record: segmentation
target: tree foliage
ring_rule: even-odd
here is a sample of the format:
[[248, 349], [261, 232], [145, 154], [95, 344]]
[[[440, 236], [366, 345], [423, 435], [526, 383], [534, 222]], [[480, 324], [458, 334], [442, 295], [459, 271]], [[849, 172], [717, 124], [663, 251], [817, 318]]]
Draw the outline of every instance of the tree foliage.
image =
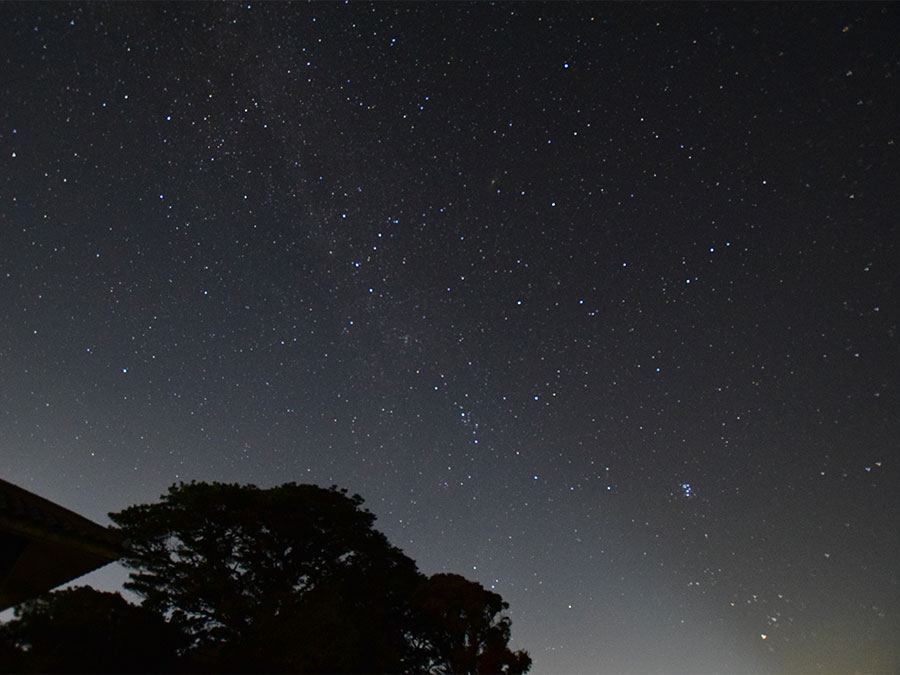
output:
[[[173, 485], [159, 502], [134, 506], [110, 515], [125, 538], [129, 552], [122, 562], [132, 570], [126, 587], [142, 597], [141, 607], [130, 605], [114, 593], [84, 599], [124, 617], [114, 628], [107, 627], [100, 618], [77, 633], [123, 634], [120, 645], [152, 638], [164, 647], [159, 660], [130, 666], [132, 670], [181, 670], [215, 672], [334, 672], [525, 673], [532, 662], [525, 651], [509, 651], [510, 620], [502, 614], [509, 607], [499, 595], [455, 574], [423, 576], [413, 561], [374, 528], [374, 515], [362, 507], [362, 499], [343, 490], [291, 483], [268, 489], [230, 484], [195, 483]], [[74, 626], [73, 596], [56, 593], [23, 608], [20, 618], [4, 627], [6, 640], [0, 639], [0, 659], [12, 644], [12, 659], [35, 655], [38, 647]], [[63, 638], [56, 664], [71, 658], [72, 668], [105, 672], [128, 670], [117, 663], [83, 660]]]
[[415, 564], [373, 527], [374, 515], [361, 507], [362, 499], [335, 488], [288, 484], [266, 490], [251, 486], [195, 483], [173, 486], [160, 503], [132, 507], [111, 516], [130, 543], [131, 553], [123, 562], [134, 571], [126, 587], [144, 597], [146, 606], [167, 616], [191, 636], [195, 656], [217, 669], [224, 665], [237, 670], [341, 671], [392, 670], [401, 662], [406, 644], [402, 632], [408, 610], [403, 601], [419, 582]]
[[129, 603], [118, 593], [100, 592], [88, 587], [78, 587], [47, 594], [22, 604], [15, 609], [16, 620], [0, 625], [0, 667], [5, 672], [68, 672], [77, 673], [110, 672], [176, 672], [182, 667], [177, 652], [186, 645], [182, 633], [156, 613]]
[[427, 671], [433, 673], [524, 673], [530, 668], [531, 660], [524, 651], [511, 652], [507, 645], [510, 638], [511, 620], [499, 614], [509, 607], [500, 596], [459, 575], [446, 573], [431, 575], [418, 590], [416, 603], [427, 640]]

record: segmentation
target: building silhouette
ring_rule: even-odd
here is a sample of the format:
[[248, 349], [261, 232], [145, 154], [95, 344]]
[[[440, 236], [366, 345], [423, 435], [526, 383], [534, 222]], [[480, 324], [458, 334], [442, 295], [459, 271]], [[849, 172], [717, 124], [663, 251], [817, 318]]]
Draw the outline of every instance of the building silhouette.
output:
[[48, 500], [1, 479], [0, 481], [0, 610], [40, 595], [62, 584], [118, 559], [123, 553], [122, 543], [113, 531]]

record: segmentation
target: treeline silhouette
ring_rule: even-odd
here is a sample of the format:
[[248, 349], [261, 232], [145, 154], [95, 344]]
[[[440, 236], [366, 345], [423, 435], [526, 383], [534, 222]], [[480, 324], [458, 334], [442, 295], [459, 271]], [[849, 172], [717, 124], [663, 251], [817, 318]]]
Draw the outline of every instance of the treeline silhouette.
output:
[[363, 498], [338, 489], [291, 483], [268, 489], [232, 484], [191, 482], [173, 485], [158, 503], [137, 505], [110, 515], [127, 545], [123, 563], [132, 571], [125, 587], [142, 598], [138, 606], [119, 595], [82, 587], [49, 593], [16, 607], [16, 618], [0, 626], [0, 666], [6, 672], [171, 672], [422, 673], [526, 673], [532, 664], [527, 652], [509, 650], [510, 623], [502, 597], [457, 574], [422, 575], [412, 560], [374, 528], [375, 516], [362, 506]]

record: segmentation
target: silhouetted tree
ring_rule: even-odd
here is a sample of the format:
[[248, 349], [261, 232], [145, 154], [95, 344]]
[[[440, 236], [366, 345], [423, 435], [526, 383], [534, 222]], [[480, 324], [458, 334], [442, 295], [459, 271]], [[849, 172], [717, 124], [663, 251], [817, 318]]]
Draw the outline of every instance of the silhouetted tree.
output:
[[213, 670], [319, 672], [400, 672], [415, 660], [404, 632], [413, 615], [409, 599], [421, 578], [414, 563], [373, 527], [374, 515], [361, 507], [362, 499], [335, 488], [288, 484], [266, 490], [250, 486], [194, 483], [173, 486], [159, 503], [135, 506], [111, 515], [127, 539], [131, 552], [123, 562], [134, 571], [126, 587], [145, 597], [144, 605], [169, 617], [192, 638], [190, 653], [197, 667]]
[[5, 672], [76, 673], [175, 672], [181, 669], [177, 655], [178, 649], [184, 646], [184, 635], [161, 616], [146, 609], [129, 603], [118, 593], [100, 592], [88, 587], [79, 587], [47, 594], [22, 604], [15, 609], [15, 619], [0, 626], [0, 668]]
[[498, 615], [509, 607], [498, 594], [487, 590], [479, 584], [456, 574], [435, 574], [417, 588], [416, 601], [424, 642], [423, 646], [427, 655], [424, 670], [431, 673], [525, 673], [530, 669], [531, 660], [527, 653], [521, 650], [513, 652], [507, 647], [510, 636], [510, 618]]
[[52, 593], [18, 608], [18, 619], [0, 627], [0, 665], [7, 670], [63, 671], [328, 672], [525, 673], [532, 664], [526, 652], [509, 650], [510, 624], [502, 597], [458, 575], [440, 574], [427, 578], [417, 571], [415, 563], [373, 527], [375, 516], [362, 507], [362, 498], [339, 489], [290, 484], [267, 489], [229, 484], [184, 483], [171, 487], [158, 503], [138, 505], [110, 515], [122, 532], [129, 552], [123, 561], [132, 571], [126, 586], [144, 598], [140, 606], [130, 605], [119, 594], [101, 593], [86, 588]]

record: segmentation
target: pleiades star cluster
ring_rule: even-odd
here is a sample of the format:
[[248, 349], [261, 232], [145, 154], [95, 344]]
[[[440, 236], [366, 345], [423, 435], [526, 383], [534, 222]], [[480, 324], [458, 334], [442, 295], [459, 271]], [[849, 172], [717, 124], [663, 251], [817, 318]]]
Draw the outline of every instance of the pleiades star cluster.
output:
[[[511, 605], [513, 647], [529, 649], [536, 673], [895, 672], [900, 668], [900, 408], [898, 343], [900, 7], [895, 4], [405, 3], [6, 3], [0, 4], [0, 451], [2, 477], [104, 524], [110, 511], [157, 499], [172, 483], [196, 479], [274, 485], [291, 481], [343, 486], [363, 496], [382, 530], [427, 572], [455, 571], [498, 591]], [[100, 588], [119, 588], [125, 572], [114, 567], [86, 578]]]

